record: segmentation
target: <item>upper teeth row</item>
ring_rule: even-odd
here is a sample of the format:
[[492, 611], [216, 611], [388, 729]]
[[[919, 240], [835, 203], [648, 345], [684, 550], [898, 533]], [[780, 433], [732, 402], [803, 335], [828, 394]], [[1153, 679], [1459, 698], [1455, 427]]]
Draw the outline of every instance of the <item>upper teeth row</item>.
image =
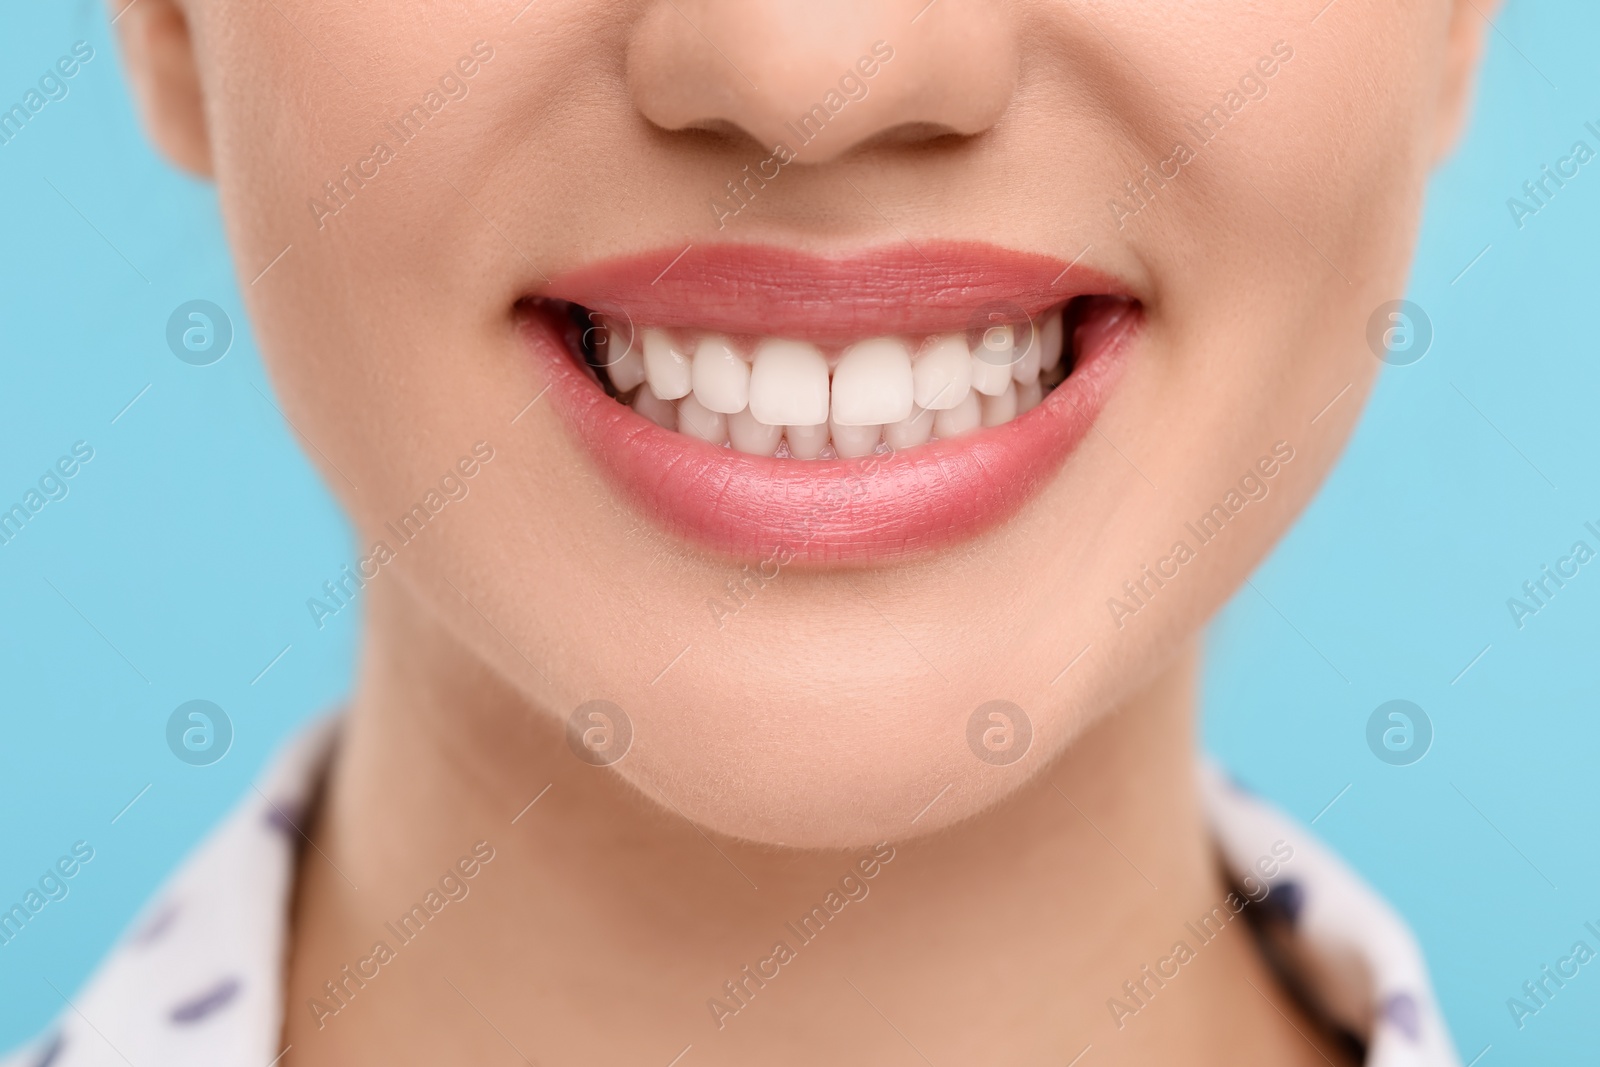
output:
[[706, 332], [687, 345], [661, 328], [645, 328], [632, 340], [627, 329], [606, 324], [600, 356], [617, 391], [626, 392], [647, 381], [654, 396], [667, 401], [692, 395], [707, 411], [727, 415], [743, 412], [766, 426], [811, 427], [830, 423], [847, 427], [885, 426], [911, 418], [914, 408], [937, 412], [962, 407], [973, 391], [988, 397], [1000, 396], [1014, 380], [1019, 386], [1033, 383], [1060, 365], [1064, 337], [1059, 308], [1043, 318], [1038, 328], [1001, 323], [980, 331], [970, 345], [966, 332], [931, 335], [917, 344], [892, 335], [860, 341], [845, 348], [831, 369], [822, 349], [807, 342], [773, 338], [761, 339], [746, 356], [727, 336]]

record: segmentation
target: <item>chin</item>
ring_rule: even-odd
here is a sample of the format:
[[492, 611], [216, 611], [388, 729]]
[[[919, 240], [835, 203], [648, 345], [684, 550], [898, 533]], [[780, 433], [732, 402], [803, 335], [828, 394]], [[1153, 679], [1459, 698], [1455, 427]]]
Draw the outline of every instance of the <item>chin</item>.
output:
[[[612, 767], [651, 803], [686, 818], [710, 832], [761, 846], [813, 850], [846, 850], [883, 841], [900, 842], [941, 831], [1003, 801], [1050, 763], [1047, 736], [1061, 736], [1061, 726], [1036, 714], [1030, 718], [1008, 701], [955, 703], [948, 693], [928, 693], [924, 700], [910, 694], [892, 705], [849, 697], [782, 701], [754, 695], [746, 702], [653, 707], [632, 717], [637, 734], [631, 752]], [[909, 686], [887, 690], [914, 694]]]

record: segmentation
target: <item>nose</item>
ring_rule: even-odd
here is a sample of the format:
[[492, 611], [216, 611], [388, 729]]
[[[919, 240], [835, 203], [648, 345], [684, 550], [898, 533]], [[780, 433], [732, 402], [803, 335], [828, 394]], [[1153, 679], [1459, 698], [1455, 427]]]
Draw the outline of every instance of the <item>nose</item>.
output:
[[1009, 5], [995, 0], [794, 0], [654, 0], [634, 25], [626, 54], [629, 89], [636, 109], [653, 124], [667, 131], [702, 130], [754, 139], [765, 152], [786, 144], [801, 163], [824, 163], [866, 143], [905, 143], [982, 133], [996, 123], [1016, 91], [1020, 61]]

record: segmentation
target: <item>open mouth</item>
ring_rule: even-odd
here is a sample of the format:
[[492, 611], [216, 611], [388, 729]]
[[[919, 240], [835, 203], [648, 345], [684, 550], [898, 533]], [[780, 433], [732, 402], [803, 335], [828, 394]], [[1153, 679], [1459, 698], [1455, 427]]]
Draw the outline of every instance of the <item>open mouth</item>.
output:
[[818, 562], [883, 559], [969, 537], [1004, 519], [1044, 485], [1088, 430], [1105, 402], [1143, 317], [1140, 302], [1110, 278], [1054, 259], [969, 243], [890, 250], [837, 260], [759, 246], [727, 246], [604, 262], [564, 275], [517, 304], [522, 335], [549, 373], [553, 400], [580, 442], [624, 496], [664, 527], [737, 556]]
[[904, 450], [1006, 424], [1028, 413], [1071, 374], [1078, 353], [1134, 310], [1129, 300], [1086, 295], [1017, 322], [1000, 306], [981, 313], [986, 320], [963, 330], [915, 336], [891, 335], [862, 339], [846, 345], [824, 345], [788, 338], [641, 325], [593, 311], [575, 303], [557, 302], [552, 309], [570, 320], [563, 336], [569, 352], [610, 396], [662, 428], [749, 455], [802, 460], [851, 459]]

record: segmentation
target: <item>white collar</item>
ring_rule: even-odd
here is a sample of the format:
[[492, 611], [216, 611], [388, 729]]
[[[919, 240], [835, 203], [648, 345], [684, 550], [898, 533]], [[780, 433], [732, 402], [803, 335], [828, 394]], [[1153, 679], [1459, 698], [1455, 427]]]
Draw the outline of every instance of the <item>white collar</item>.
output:
[[[316, 791], [337, 735], [338, 719], [324, 719], [294, 738], [230, 816], [175, 874], [143, 917], [104, 962], [47, 1035], [0, 1067], [125, 1067], [130, 1064], [169, 1067], [271, 1067], [281, 1056], [285, 947], [301, 814]], [[1437, 1009], [1421, 954], [1405, 924], [1350, 869], [1302, 828], [1207, 765], [1202, 768], [1203, 799], [1224, 862], [1240, 891], [1231, 901], [1219, 901], [1214, 925], [1229, 921], [1235, 905], [1271, 886], [1252, 914], [1262, 915], [1265, 944], [1295, 986], [1332, 1021], [1366, 1045], [1368, 1067], [1458, 1067], [1459, 1061]], [[1107, 991], [1107, 1012], [1127, 1027], [1138, 1026], [1138, 1013], [1162, 993], [1160, 974], [1180, 975], [1184, 964], [1171, 953], [1128, 977], [1132, 988]], [[1174, 937], [1196, 956], [1203, 955], [1209, 929], [1198, 916]]]

